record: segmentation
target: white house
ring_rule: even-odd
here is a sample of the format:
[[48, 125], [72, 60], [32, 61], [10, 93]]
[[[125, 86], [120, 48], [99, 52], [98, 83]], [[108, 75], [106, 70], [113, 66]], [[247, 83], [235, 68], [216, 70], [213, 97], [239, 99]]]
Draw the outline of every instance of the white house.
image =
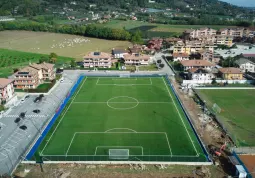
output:
[[241, 58], [240, 59], [236, 61], [236, 63], [242, 71], [243, 72], [250, 72], [254, 73], [255, 71], [255, 59], [251, 59]]
[[10, 79], [0, 78], [0, 105], [3, 102], [8, 102], [14, 95], [14, 88], [13, 86], [14, 80]]
[[189, 60], [189, 55], [186, 53], [173, 53], [173, 61], [176, 61], [174, 62], [178, 61]]
[[197, 80], [195, 81], [201, 80], [199, 81], [204, 80], [204, 81], [207, 80], [213, 80], [211, 79], [215, 78], [214, 74], [209, 71], [205, 69], [199, 68], [193, 68], [188, 70], [188, 75], [190, 80]]

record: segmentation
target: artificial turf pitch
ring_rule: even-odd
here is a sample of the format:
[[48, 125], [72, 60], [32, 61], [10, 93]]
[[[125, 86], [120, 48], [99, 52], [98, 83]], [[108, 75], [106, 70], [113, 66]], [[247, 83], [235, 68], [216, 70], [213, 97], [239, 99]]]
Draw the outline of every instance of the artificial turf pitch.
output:
[[156, 77], [122, 78], [118, 77], [114, 78], [100, 77], [85, 77], [62, 113], [58, 119], [58, 123], [50, 132], [46, 137], [38, 150], [43, 157], [53, 161], [62, 160], [83, 161], [100, 160], [104, 161], [109, 159], [109, 150], [129, 150], [129, 155], [128, 160], [165, 161], [206, 161], [204, 153], [175, 96], [164, 77]]
[[221, 109], [221, 112], [217, 114], [218, 118], [223, 125], [228, 131], [229, 136], [230, 135], [237, 146], [255, 146], [255, 89], [202, 89], [196, 91], [202, 99], [205, 100], [209, 108], [213, 108], [212, 107], [215, 102]]

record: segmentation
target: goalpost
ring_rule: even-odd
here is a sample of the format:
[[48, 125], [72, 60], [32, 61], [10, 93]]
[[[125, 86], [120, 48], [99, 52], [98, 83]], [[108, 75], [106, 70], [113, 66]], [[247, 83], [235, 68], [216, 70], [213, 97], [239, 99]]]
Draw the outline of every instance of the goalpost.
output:
[[212, 110], [216, 113], [221, 113], [221, 109], [215, 102], [212, 107]]
[[109, 159], [129, 159], [129, 149], [109, 149]]

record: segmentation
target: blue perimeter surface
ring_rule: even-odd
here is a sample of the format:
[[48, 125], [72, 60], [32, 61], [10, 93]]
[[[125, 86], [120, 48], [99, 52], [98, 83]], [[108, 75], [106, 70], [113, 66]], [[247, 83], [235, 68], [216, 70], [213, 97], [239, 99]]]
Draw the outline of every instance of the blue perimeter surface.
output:
[[71, 97], [74, 93], [78, 87], [85, 76], [80, 76], [77, 81], [72, 88], [68, 95], [64, 100], [62, 104], [60, 106], [57, 112], [56, 112], [51, 120], [38, 139], [29, 152], [26, 156], [26, 160], [30, 160], [33, 156], [41, 143], [45, 137], [52, 127], [56, 120], [63, 110], [70, 99]]

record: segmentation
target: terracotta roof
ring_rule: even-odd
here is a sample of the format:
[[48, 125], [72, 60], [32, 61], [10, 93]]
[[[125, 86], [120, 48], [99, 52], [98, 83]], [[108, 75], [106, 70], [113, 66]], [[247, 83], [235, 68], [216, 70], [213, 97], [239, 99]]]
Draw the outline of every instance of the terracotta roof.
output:
[[216, 66], [210, 62], [206, 60], [187, 60], [185, 61], [181, 61], [181, 64], [184, 66], [202, 66], [200, 67], [205, 66]]
[[143, 59], [149, 60], [150, 58], [150, 56], [148, 55], [139, 55], [131, 54], [133, 55], [130, 54], [126, 54], [128, 55], [124, 55], [124, 60], [128, 60], [132, 59], [137, 60], [145, 60]]
[[12, 79], [0, 78], [0, 87], [1, 89], [5, 87], [12, 82], [14, 81]]
[[[32, 67], [28, 66], [26, 67], [25, 67], [20, 70], [13, 75], [23, 75], [21, 76], [26, 75], [32, 75], [38, 73], [38, 70]], [[26, 73], [28, 74], [25, 74]]]
[[111, 54], [110, 54], [103, 52], [90, 52], [90, 53], [86, 55], [82, 58], [86, 59], [90, 58], [89, 59], [93, 58], [91, 59], [95, 58], [93, 59], [104, 58], [111, 58]]
[[45, 63], [38, 64], [34, 63], [30, 65], [29, 66], [39, 70], [40, 69], [52, 69], [54, 66], [54, 64], [47, 63], [43, 62]]
[[173, 57], [189, 57], [189, 54], [185, 53], [173, 53]]
[[227, 74], [242, 74], [243, 72], [238, 68], [231, 67], [227, 68], [221, 68], [218, 70], [222, 73]]

